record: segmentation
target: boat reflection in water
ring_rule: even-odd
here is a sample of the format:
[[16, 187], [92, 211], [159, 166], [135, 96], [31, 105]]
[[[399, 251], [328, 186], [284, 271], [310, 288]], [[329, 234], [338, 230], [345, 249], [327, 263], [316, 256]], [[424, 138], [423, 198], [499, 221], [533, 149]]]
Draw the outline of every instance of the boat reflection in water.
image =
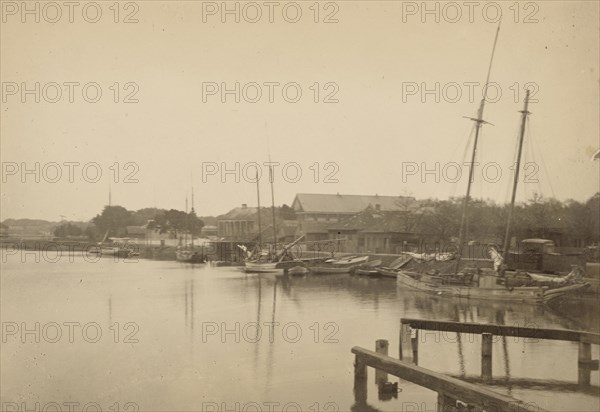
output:
[[[179, 410], [210, 410], [210, 405], [226, 403], [229, 410], [235, 410], [235, 402], [245, 406], [257, 401], [265, 411], [264, 402], [277, 402], [280, 406], [294, 402], [304, 410], [356, 410], [353, 389], [353, 345], [373, 349], [376, 339], [389, 339], [389, 355], [396, 357], [401, 317], [470, 322], [498, 323], [535, 327], [597, 330], [598, 312], [592, 300], [582, 304], [534, 305], [457, 300], [403, 290], [391, 279], [340, 274], [295, 276], [245, 273], [238, 268], [203, 265], [182, 265], [176, 262], [139, 260], [134, 264], [101, 259], [92, 265], [82, 259], [65, 264], [30, 261], [23, 263], [13, 254], [2, 267], [2, 319], [19, 323], [52, 322], [98, 322], [104, 333], [101, 343], [91, 344], [80, 339], [69, 343], [67, 330], [60, 342], [21, 345], [20, 335], [2, 344], [2, 399], [6, 402], [20, 402], [34, 394], [37, 402], [53, 402], [62, 387], [74, 388], [79, 403], [92, 398], [101, 405], [113, 405], [116, 397], [138, 403], [140, 410], [164, 411]], [[504, 340], [494, 340], [493, 377], [500, 390], [549, 410], [598, 410], [598, 396], [577, 388], [577, 345], [565, 342], [509, 338]], [[476, 335], [420, 332], [419, 366], [469, 379], [480, 374], [481, 343]], [[435, 410], [435, 394], [403, 381], [398, 384], [398, 398], [381, 396], [372, 380], [365, 401], [374, 410], [388, 411]], [[592, 372], [590, 389], [598, 386], [598, 372]], [[112, 326], [118, 324], [121, 331], [116, 344]], [[48, 373], [61, 379], [47, 381]], [[539, 385], [526, 388], [525, 380]], [[23, 368], [35, 360], [36, 368]]]

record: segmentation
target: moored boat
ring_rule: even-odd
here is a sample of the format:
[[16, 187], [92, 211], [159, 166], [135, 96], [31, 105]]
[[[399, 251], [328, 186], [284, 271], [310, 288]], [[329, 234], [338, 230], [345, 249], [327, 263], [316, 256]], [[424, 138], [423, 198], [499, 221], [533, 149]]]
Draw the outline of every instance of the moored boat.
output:
[[90, 253], [96, 254], [101, 257], [117, 257], [126, 258], [139, 255], [139, 254], [129, 242], [130, 238], [108, 238], [107, 240], [108, 230], [102, 241], [98, 243], [89, 249]]
[[132, 253], [131, 249], [127, 247], [126, 247], [100, 245], [90, 250], [90, 253], [94, 253], [101, 257], [120, 257], [125, 258], [129, 257]]
[[265, 262], [251, 261], [247, 261], [244, 266], [245, 272], [266, 273], [283, 273], [284, 269], [281, 267], [277, 268], [278, 262]]
[[376, 277], [380, 276], [378, 269], [379, 266], [381, 266], [382, 262], [379, 258], [378, 260], [369, 261], [352, 269], [352, 273], [361, 276]]
[[414, 258], [409, 254], [403, 254], [403, 255], [394, 260], [390, 265], [385, 267], [381, 267], [377, 269], [379, 277], [386, 277], [395, 279], [400, 269]]
[[368, 261], [369, 257], [367, 256], [348, 256], [343, 258], [335, 259], [328, 259], [322, 262], [314, 264], [310, 269], [313, 273], [322, 274], [342, 274], [349, 273], [354, 268]]
[[181, 247], [176, 250], [176, 260], [183, 263], [205, 263], [206, 259], [204, 255], [200, 252], [187, 247]]
[[498, 283], [498, 279], [503, 279], [493, 271], [470, 278], [463, 276], [463, 284], [459, 284], [460, 280], [454, 277], [425, 274], [400, 270], [397, 274], [397, 285], [402, 286], [440, 296], [446, 296], [467, 299], [476, 299], [511, 302], [522, 302], [539, 304], [548, 302], [554, 299], [582, 292], [590, 286], [586, 283], [574, 283], [556, 287], [542, 286], [531, 286], [511, 287]]
[[270, 253], [261, 249], [254, 253], [247, 251], [248, 258], [245, 262], [244, 267], [246, 272], [267, 273], [284, 273], [285, 270], [298, 265], [301, 263], [291, 252], [291, 248], [297, 244], [305, 236], [301, 236], [293, 242], [285, 245], [278, 251]]
[[[462, 250], [466, 237], [467, 215], [473, 178], [473, 168], [475, 164], [478, 140], [483, 125], [488, 123], [483, 119], [484, 106], [486, 102], [492, 64], [499, 31], [498, 27], [493, 47], [482, 99], [476, 117], [470, 119], [475, 122], [475, 131], [466, 194], [464, 199], [458, 239], [458, 253], [436, 255], [420, 254], [412, 254], [413, 258], [420, 263], [420, 267], [413, 269], [398, 268], [396, 275], [397, 285], [438, 295], [469, 299], [478, 299], [508, 302], [545, 303], [557, 298], [577, 293], [587, 289], [590, 285], [582, 281], [582, 270], [576, 267], [568, 276], [556, 278], [535, 274], [517, 274], [510, 276], [506, 273], [503, 256], [507, 255], [510, 239], [512, 215], [514, 208], [526, 124], [529, 113], [528, 109], [530, 90], [526, 91], [520, 129], [517, 156], [511, 201], [507, 221], [503, 255], [493, 248], [489, 250], [493, 269], [483, 269], [479, 267], [461, 267]], [[439, 264], [439, 268], [444, 267], [442, 271], [435, 269], [436, 264], [448, 262], [451, 266]], [[384, 269], [383, 273], [393, 274], [393, 270]], [[471, 266], [476, 262], [470, 262]]]

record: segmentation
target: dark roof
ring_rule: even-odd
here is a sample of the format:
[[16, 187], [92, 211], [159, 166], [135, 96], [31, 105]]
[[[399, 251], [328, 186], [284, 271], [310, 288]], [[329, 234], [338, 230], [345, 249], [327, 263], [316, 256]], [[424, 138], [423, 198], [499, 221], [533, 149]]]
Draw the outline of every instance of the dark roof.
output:
[[327, 234], [329, 229], [331, 228], [333, 224], [328, 222], [307, 221], [302, 223], [302, 228], [299, 227], [299, 233], [304, 234], [315, 234], [319, 233], [323, 234]]
[[406, 232], [406, 224], [407, 212], [401, 211], [381, 211], [371, 207], [367, 207], [366, 209], [354, 215], [344, 219], [337, 223], [330, 226], [329, 230], [357, 230], [365, 232], [393, 232], [402, 233]]
[[225, 214], [217, 217], [218, 220], [253, 220], [256, 216], [257, 211], [257, 207], [236, 207]]
[[398, 210], [403, 210], [407, 207], [416, 202], [413, 197], [396, 196], [362, 195], [326, 194], [316, 194], [298, 193], [295, 198], [291, 208], [298, 212], [327, 213], [357, 213], [370, 206], [374, 207], [378, 205], [382, 211]]

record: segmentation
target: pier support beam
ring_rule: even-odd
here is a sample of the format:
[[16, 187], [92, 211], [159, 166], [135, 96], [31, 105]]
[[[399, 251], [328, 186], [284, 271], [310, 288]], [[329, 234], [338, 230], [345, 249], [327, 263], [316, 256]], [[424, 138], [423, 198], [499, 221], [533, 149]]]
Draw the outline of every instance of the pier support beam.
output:
[[[389, 341], [381, 339], [376, 341], [376, 352], [383, 355], [388, 356]], [[378, 386], [387, 382], [388, 382], [388, 374], [382, 370], [376, 369], [375, 376], [375, 381]]]
[[358, 355], [355, 356], [354, 371], [354, 391], [355, 403], [358, 405], [365, 405], [367, 401], [367, 365], [363, 358]]
[[490, 333], [483, 333], [482, 336], [481, 366], [481, 377], [483, 382], [490, 382], [492, 379], [492, 339], [493, 335]]
[[579, 341], [578, 360], [578, 384], [585, 386], [589, 386], [591, 379], [592, 362], [591, 345], [590, 343]]
[[411, 329], [409, 324], [401, 323], [400, 327], [399, 344], [399, 359], [402, 360], [409, 361], [412, 357], [412, 350], [410, 345], [411, 337]]
[[456, 399], [453, 398], [444, 393], [440, 392], [438, 392], [438, 399], [437, 397], [438, 408], [437, 410], [441, 412], [455, 412], [457, 411], [456, 404]]
[[413, 358], [413, 363], [418, 366], [418, 351], [419, 331], [420, 330], [416, 329], [414, 331], [414, 335], [411, 339], [412, 354]]

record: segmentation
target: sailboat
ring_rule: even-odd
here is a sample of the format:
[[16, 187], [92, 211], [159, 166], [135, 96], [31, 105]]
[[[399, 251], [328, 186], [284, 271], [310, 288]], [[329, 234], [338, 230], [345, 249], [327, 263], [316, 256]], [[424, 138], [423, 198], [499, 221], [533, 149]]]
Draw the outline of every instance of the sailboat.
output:
[[[438, 295], [470, 299], [479, 299], [508, 302], [545, 303], [563, 296], [579, 292], [590, 285], [574, 280], [580, 278], [579, 273], [571, 273], [564, 282], [549, 283], [544, 282], [527, 286], [511, 286], [505, 282], [502, 266], [502, 256], [497, 250], [489, 250], [494, 263], [494, 269], [466, 268], [460, 269], [462, 247], [465, 235], [465, 226], [478, 141], [482, 125], [488, 123], [482, 119], [486, 100], [492, 64], [500, 27], [498, 26], [496, 33], [482, 99], [477, 114], [477, 118], [469, 118], [475, 122], [475, 135], [472, 152], [466, 194], [463, 204], [459, 235], [458, 253], [456, 257], [456, 262], [446, 263], [446, 274], [434, 269], [428, 272], [419, 272], [400, 269], [397, 273], [397, 285]], [[522, 115], [520, 134], [520, 143], [522, 144], [528, 112], [529, 92], [527, 92]], [[516, 183], [513, 192], [512, 205], [508, 221], [507, 232], [510, 227], [510, 222], [516, 187]], [[517, 164], [515, 180], [518, 179], [519, 164]], [[519, 151], [519, 162], [521, 151], [521, 145]]]
[[[193, 231], [189, 229], [189, 222], [186, 217], [186, 233], [184, 233], [183, 245], [178, 246], [176, 250], [176, 260], [180, 262], [187, 263], [205, 263], [206, 259], [203, 253], [194, 249], [194, 236]], [[192, 183], [191, 196], [191, 212], [194, 212], [194, 198], [193, 185]], [[187, 231], [191, 232], [190, 233], [191, 238], [191, 242], [188, 246], [187, 241]], [[187, 205], [187, 196], [186, 198], [186, 216], [188, 214]]]
[[[99, 257], [106, 256], [127, 258], [140, 254], [129, 242], [132, 239], [126, 238], [115, 238], [113, 237], [109, 238], [110, 226], [106, 231], [101, 241], [92, 246], [89, 250], [89, 253], [97, 254]], [[108, 196], [108, 207], [112, 207], [112, 193], [109, 181]]]
[[101, 257], [104, 256], [119, 257], [126, 258], [131, 257], [134, 253], [133, 248], [127, 243], [132, 239], [126, 238], [108, 238], [109, 230], [108, 228], [101, 242], [99, 242], [91, 248], [90, 248], [89, 252], [97, 255]]
[[[258, 170], [256, 175], [257, 193], [258, 244], [254, 253], [250, 253], [245, 261], [244, 268], [246, 272], [271, 273], [282, 273], [287, 269], [296, 266], [301, 262], [294, 257], [291, 251], [292, 247], [299, 243], [303, 236], [290, 243], [283, 245], [279, 251], [277, 247], [278, 240], [277, 236], [275, 207], [274, 202], [274, 192], [272, 166], [269, 166], [272, 206], [271, 204], [273, 235], [273, 250], [264, 250], [262, 243], [262, 232], [261, 217], [260, 196]], [[239, 245], [242, 250], [246, 248]]]

